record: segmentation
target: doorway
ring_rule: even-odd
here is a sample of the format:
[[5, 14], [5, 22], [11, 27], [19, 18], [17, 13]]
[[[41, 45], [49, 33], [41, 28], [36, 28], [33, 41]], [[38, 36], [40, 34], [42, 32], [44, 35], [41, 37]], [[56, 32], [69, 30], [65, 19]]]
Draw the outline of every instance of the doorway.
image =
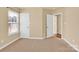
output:
[[20, 16], [20, 37], [23, 38], [29, 38], [30, 34], [30, 14], [28, 13], [21, 13]]
[[59, 14], [54, 14], [57, 18], [57, 37], [62, 38], [63, 38], [63, 13], [57, 13]]
[[51, 14], [47, 14], [47, 38], [55, 35], [56, 33], [57, 35], [57, 16]]

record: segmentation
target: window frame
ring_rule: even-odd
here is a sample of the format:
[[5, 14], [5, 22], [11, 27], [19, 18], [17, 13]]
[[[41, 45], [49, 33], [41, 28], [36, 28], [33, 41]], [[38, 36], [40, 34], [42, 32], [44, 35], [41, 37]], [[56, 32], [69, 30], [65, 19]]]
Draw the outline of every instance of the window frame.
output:
[[[19, 12], [13, 11], [13, 10], [8, 10], [8, 36], [10, 36], [19, 33]], [[12, 25], [13, 28], [13, 24], [15, 24], [16, 30], [15, 32], [12, 32], [13, 29], [11, 28], [11, 32], [10, 32], [10, 26]], [[12, 21], [13, 18], [16, 17], [16, 21], [14, 22], [14, 20]], [[9, 17], [12, 17], [12, 19], [10, 20], [10, 18]], [[12, 14], [12, 13], [14, 13]], [[13, 15], [13, 14], [15, 14]], [[10, 26], [9, 25], [10, 24]]]

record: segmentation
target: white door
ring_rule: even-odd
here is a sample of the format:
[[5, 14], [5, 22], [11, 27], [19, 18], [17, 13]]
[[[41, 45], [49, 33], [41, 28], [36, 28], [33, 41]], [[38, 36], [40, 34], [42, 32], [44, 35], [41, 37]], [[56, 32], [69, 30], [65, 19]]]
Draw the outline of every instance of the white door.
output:
[[55, 15], [53, 15], [53, 34], [57, 34], [57, 16]]
[[54, 35], [53, 32], [53, 15], [47, 14], [47, 37], [50, 37]]
[[28, 13], [21, 13], [20, 16], [20, 37], [23, 38], [29, 38], [30, 34], [30, 26], [29, 28], [30, 22], [30, 14]]

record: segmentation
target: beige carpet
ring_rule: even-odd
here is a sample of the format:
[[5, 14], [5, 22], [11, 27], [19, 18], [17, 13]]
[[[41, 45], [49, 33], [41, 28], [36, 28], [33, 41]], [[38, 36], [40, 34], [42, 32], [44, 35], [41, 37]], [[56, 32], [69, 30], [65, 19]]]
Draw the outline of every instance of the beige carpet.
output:
[[77, 52], [71, 47], [63, 40], [61, 39], [60, 41], [58, 38], [54, 37], [52, 38], [42, 40], [36, 39], [20, 39], [15, 42], [2, 50], [1, 52]]

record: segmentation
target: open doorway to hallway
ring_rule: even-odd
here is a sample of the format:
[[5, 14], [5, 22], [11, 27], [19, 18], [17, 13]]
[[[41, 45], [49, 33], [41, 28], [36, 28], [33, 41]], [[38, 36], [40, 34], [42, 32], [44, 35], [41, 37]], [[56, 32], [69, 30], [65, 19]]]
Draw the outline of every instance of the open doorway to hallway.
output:
[[60, 38], [63, 38], [63, 14], [61, 13], [57, 13], [59, 14], [47, 14], [47, 22], [46, 20], [47, 27], [46, 25], [47, 33], [47, 39], [49, 37], [56, 36]]
[[54, 15], [57, 17], [57, 37], [64, 39], [63, 38], [63, 22], [64, 18], [63, 17], [63, 13], [59, 13]]

